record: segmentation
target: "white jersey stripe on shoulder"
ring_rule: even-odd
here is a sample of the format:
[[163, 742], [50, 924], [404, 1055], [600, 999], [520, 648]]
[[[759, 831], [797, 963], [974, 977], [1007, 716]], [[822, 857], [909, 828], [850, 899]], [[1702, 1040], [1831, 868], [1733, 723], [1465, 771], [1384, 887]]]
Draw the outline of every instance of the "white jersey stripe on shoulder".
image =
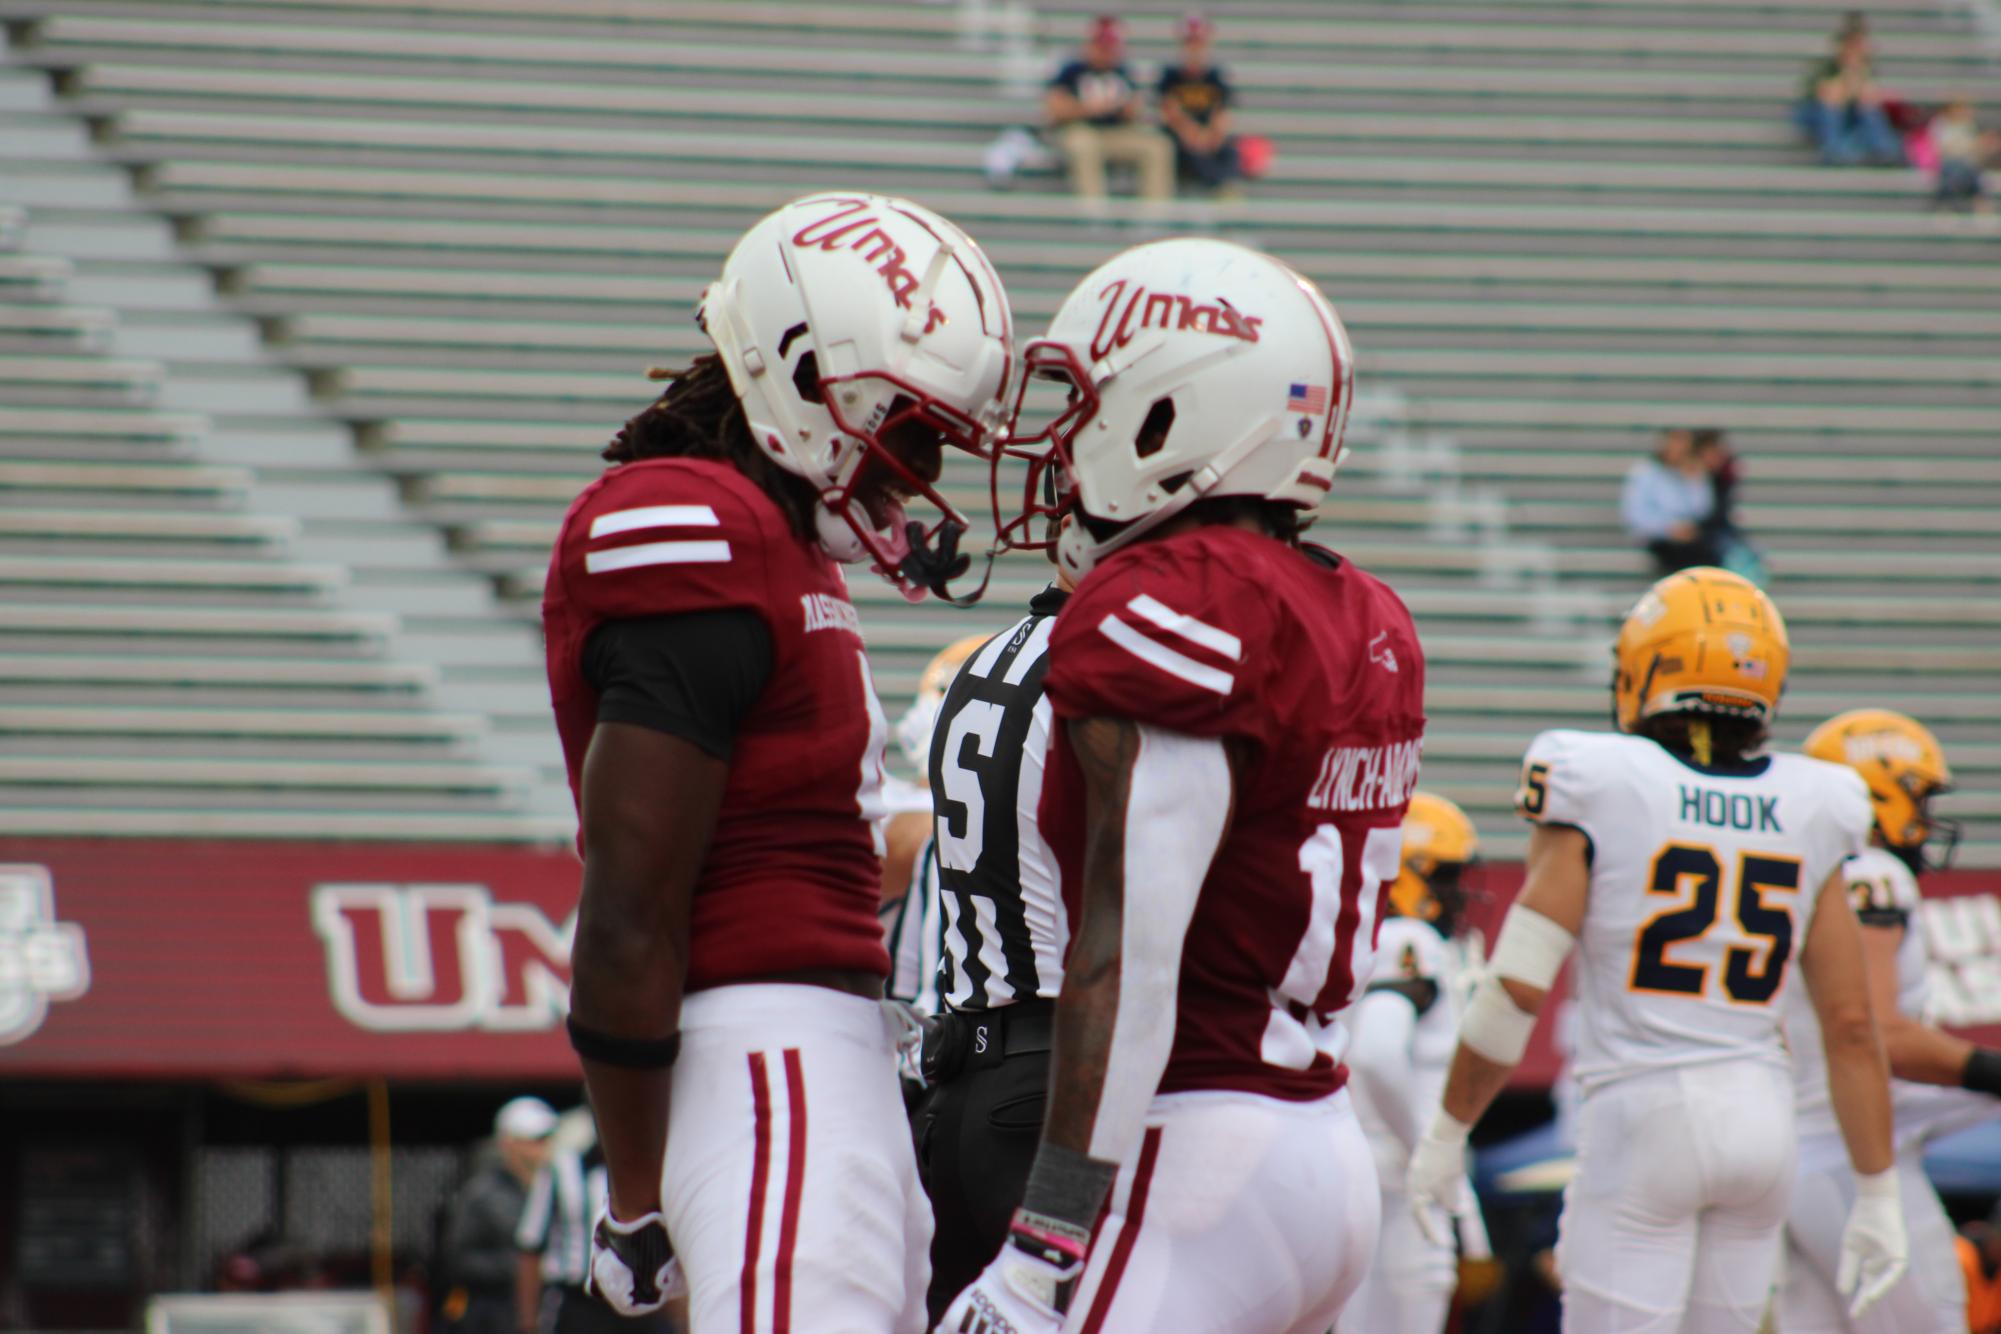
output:
[[609, 512], [597, 516], [592, 522], [589, 535], [593, 539], [647, 528], [684, 526], [693, 527], [719, 527], [719, 519], [711, 506], [698, 504], [675, 504], [648, 506]]
[[1228, 695], [1234, 687], [1234, 675], [1201, 663], [1161, 644], [1113, 615], [1107, 615], [1097, 627], [1109, 640], [1142, 661], [1180, 680], [1221, 695]]
[[731, 559], [730, 543], [719, 541], [673, 541], [633, 545], [586, 553], [585, 568], [588, 573], [604, 573], [651, 565], [714, 563], [728, 563]]
[[1199, 646], [1235, 661], [1242, 661], [1243, 652], [1241, 640], [1235, 635], [1172, 609], [1146, 594], [1136, 595], [1127, 605], [1129, 609], [1150, 622]]
[[1055, 625], [1055, 618], [1051, 616], [1040, 620], [1021, 649], [1015, 656], [1003, 678], [1004, 685], [1019, 685], [1038, 660], [1044, 655]]
[[971, 677], [984, 680], [991, 672], [998, 659], [1029, 619], [1024, 617], [1005, 632], [995, 635], [962, 670]]

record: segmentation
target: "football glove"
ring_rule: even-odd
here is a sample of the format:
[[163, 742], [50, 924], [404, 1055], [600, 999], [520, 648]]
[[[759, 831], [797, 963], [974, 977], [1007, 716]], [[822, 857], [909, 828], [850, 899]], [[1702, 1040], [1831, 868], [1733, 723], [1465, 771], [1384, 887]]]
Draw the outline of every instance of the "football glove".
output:
[[1848, 1301], [1851, 1318], [1857, 1318], [1880, 1299], [1901, 1279], [1908, 1265], [1908, 1244], [1895, 1168], [1871, 1175], [1857, 1175], [1858, 1194], [1844, 1229], [1837, 1272], [1837, 1288]]
[[654, 1312], [687, 1293], [687, 1284], [670, 1242], [663, 1216], [657, 1209], [629, 1222], [613, 1218], [607, 1205], [599, 1214], [592, 1233], [590, 1266], [585, 1285], [587, 1291], [622, 1315], [635, 1316]]
[[1447, 1246], [1453, 1243], [1450, 1219], [1464, 1214], [1471, 1201], [1465, 1166], [1465, 1146], [1470, 1127], [1441, 1110], [1411, 1152], [1407, 1180], [1410, 1202], [1421, 1231], [1434, 1246]]
[[940, 1334], [1059, 1334], [1072, 1293], [1083, 1268], [1089, 1234], [1055, 1220], [1017, 1209], [1008, 1239], [997, 1256], [974, 1282], [955, 1297], [936, 1327]]

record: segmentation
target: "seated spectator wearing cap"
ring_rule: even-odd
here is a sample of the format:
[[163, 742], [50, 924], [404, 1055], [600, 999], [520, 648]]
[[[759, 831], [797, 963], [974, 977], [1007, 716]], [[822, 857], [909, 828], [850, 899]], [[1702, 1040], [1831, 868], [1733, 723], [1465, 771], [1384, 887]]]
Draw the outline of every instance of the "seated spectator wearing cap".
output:
[[1178, 173], [1183, 180], [1216, 192], [1229, 192], [1242, 175], [1236, 140], [1231, 133], [1233, 91], [1220, 67], [1211, 60], [1213, 25], [1203, 16], [1191, 15], [1181, 24], [1181, 60], [1164, 68], [1158, 83], [1162, 121], [1174, 139]]
[[440, 1329], [448, 1334], [518, 1334], [525, 1324], [516, 1304], [517, 1259], [514, 1237], [530, 1184], [547, 1158], [549, 1138], [558, 1123], [554, 1110], [539, 1098], [521, 1097], [504, 1104], [495, 1118], [493, 1149], [449, 1204], [440, 1257], [442, 1300]]
[[1138, 171], [1141, 198], [1164, 201], [1173, 193], [1173, 143], [1155, 127], [1139, 120], [1143, 106], [1139, 90], [1123, 60], [1124, 36], [1116, 19], [1101, 16], [1094, 22], [1079, 57], [1067, 62], [1048, 84], [1044, 106], [1054, 140], [1067, 160], [1072, 189], [1081, 199], [1098, 200], [1106, 196], [1105, 164], [1130, 162]]

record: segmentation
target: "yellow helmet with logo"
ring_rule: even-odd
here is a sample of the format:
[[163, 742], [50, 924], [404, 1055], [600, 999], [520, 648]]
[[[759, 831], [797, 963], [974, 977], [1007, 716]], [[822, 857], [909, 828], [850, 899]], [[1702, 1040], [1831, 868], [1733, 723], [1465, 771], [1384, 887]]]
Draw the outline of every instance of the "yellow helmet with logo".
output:
[[910, 707], [898, 721], [896, 729], [898, 746], [908, 761], [922, 773], [927, 769], [932, 732], [947, 690], [963, 665], [992, 636], [985, 634], [974, 634], [955, 641], [934, 655], [920, 675], [917, 691]]
[[1935, 833], [1944, 837], [1946, 846], [1931, 865], [1949, 865], [1961, 833], [1956, 822], [1934, 818], [1929, 809], [1930, 798], [1951, 788], [1952, 778], [1942, 747], [1932, 732], [1914, 719], [1893, 710], [1865, 708], [1844, 712], [1824, 722], [1809, 735], [1803, 748], [1808, 756], [1853, 768], [1863, 779], [1871, 795], [1877, 829], [1885, 845], [1919, 870], [1927, 863], [1922, 851]]
[[1633, 732], [1644, 720], [1665, 714], [1690, 714], [1749, 719], [1767, 725], [1776, 714], [1789, 665], [1790, 649], [1785, 624], [1773, 602], [1749, 580], [1719, 568], [1697, 567], [1661, 578], [1636, 604], [1623, 623], [1615, 642], [1614, 714], [1620, 731]]
[[1471, 821], [1454, 802], [1426, 791], [1413, 791], [1402, 827], [1403, 840], [1400, 873], [1388, 892], [1395, 915], [1429, 921], [1448, 933], [1463, 905], [1464, 893], [1459, 883], [1465, 867], [1476, 858], [1479, 838]]

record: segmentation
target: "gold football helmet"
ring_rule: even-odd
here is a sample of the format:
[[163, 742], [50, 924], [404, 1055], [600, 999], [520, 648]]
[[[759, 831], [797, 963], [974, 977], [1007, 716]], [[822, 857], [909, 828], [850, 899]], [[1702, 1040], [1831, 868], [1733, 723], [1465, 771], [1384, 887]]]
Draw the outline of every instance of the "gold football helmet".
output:
[[[1951, 788], [1953, 778], [1940, 743], [1929, 729], [1904, 714], [1885, 709], [1855, 709], [1826, 720], [1809, 735], [1803, 748], [1808, 756], [1853, 768], [1863, 779], [1873, 802], [1877, 830], [1885, 846], [1917, 870], [1950, 865], [1961, 833], [1957, 823], [1931, 815], [1930, 798]], [[1936, 835], [1945, 845], [1933, 860], [1924, 850]]]
[[1466, 892], [1460, 880], [1478, 853], [1478, 835], [1471, 821], [1453, 801], [1430, 793], [1413, 791], [1402, 827], [1403, 840], [1400, 872], [1388, 891], [1394, 914], [1431, 922], [1450, 935], [1465, 904]]
[[1789, 642], [1785, 624], [1773, 602], [1749, 580], [1719, 568], [1697, 567], [1662, 578], [1642, 597], [1624, 620], [1615, 642], [1614, 714], [1620, 731], [1633, 732], [1643, 720], [1664, 714], [1686, 713], [1745, 718], [1768, 724], [1776, 714], [1789, 663]]
[[921, 673], [916, 694], [910, 707], [899, 719], [896, 726], [897, 744], [907, 761], [923, 773], [927, 772], [931, 736], [947, 690], [963, 665], [992, 636], [985, 634], [975, 634], [956, 640], [935, 655]]

